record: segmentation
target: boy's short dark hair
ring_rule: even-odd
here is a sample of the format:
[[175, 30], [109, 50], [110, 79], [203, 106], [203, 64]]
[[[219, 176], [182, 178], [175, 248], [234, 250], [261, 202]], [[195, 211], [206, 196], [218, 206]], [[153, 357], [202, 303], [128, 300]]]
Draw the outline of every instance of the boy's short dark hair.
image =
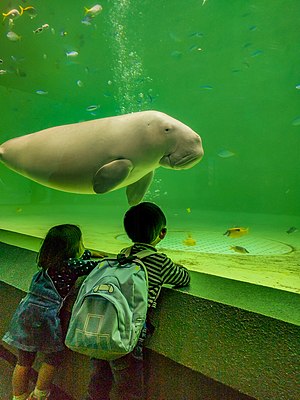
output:
[[137, 205], [133, 206], [125, 213], [124, 220], [124, 227], [127, 234], [130, 239], [134, 242], [145, 243], [149, 244], [153, 242], [157, 237], [160, 233], [162, 229], [166, 226], [166, 218], [164, 214], [160, 208], [153, 203], [149, 202], [142, 202]]

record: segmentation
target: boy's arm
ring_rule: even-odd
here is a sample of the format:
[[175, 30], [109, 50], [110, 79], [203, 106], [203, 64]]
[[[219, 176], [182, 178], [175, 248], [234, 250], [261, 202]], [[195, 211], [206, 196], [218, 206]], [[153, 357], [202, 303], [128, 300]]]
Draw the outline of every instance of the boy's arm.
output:
[[190, 275], [188, 270], [184, 266], [174, 263], [170, 258], [166, 257], [166, 259], [163, 265], [163, 284], [168, 284], [172, 285], [176, 287], [183, 287], [189, 285], [190, 281]]
[[102, 258], [110, 256], [108, 255], [110, 254], [101, 251], [91, 250], [90, 249], [91, 255], [91, 257], [96, 258]]

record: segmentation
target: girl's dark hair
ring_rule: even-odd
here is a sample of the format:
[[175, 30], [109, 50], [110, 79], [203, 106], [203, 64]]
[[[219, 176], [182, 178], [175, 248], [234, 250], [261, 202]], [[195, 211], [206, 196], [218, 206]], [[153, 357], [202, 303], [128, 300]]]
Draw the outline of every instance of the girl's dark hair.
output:
[[63, 266], [64, 262], [70, 258], [74, 258], [78, 255], [80, 247], [80, 243], [82, 235], [80, 228], [78, 226], [69, 224], [65, 224], [52, 227], [48, 232], [43, 242], [38, 255], [37, 262], [39, 267], [45, 270], [52, 267], [52, 268], [59, 269]]
[[149, 202], [143, 202], [132, 207], [125, 213], [124, 220], [124, 227], [127, 234], [130, 239], [134, 242], [145, 243], [149, 244], [155, 240], [161, 231], [166, 225], [166, 218], [162, 210], [158, 206], [153, 203]]

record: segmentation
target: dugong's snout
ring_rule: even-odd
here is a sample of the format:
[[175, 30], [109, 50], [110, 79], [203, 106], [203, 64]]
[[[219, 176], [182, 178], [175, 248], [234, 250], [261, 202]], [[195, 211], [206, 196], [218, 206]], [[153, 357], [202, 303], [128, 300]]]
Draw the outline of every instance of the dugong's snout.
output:
[[188, 169], [200, 162], [203, 157], [204, 153], [201, 138], [197, 134], [191, 139], [185, 143], [178, 143], [178, 145], [173, 151], [161, 158], [160, 165], [166, 168], [177, 169]]
[[175, 169], [188, 169], [192, 167], [198, 163], [199, 162], [200, 162], [203, 156], [203, 151], [202, 153], [194, 154], [188, 154], [185, 156], [184, 156], [178, 161], [174, 163], [173, 164], [172, 168]]

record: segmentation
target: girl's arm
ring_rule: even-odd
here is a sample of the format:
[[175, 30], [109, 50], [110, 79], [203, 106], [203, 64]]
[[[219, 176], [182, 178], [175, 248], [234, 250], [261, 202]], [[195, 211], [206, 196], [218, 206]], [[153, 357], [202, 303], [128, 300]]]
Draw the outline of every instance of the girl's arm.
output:
[[96, 251], [98, 250], [93, 250], [85, 249], [85, 250], [82, 256], [81, 255], [81, 259], [85, 260], [89, 260], [91, 258], [103, 258], [108, 256], [108, 254], [104, 252]]

